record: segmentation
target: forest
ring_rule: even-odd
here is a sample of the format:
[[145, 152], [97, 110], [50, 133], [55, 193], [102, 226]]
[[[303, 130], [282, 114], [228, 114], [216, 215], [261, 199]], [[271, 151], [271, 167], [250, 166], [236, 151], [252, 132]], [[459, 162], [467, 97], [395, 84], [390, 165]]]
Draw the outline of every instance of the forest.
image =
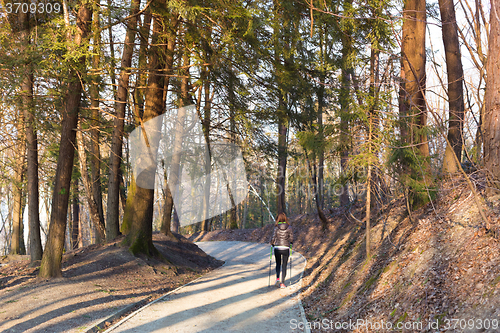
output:
[[[131, 0], [49, 0], [25, 2], [0, 1], [0, 254], [28, 254], [42, 278], [60, 277], [63, 252], [92, 244], [105, 244], [124, 234], [122, 244], [134, 254], [158, 255], [151, 237], [155, 231], [167, 235], [211, 230], [257, 228], [273, 222], [276, 215], [317, 214], [325, 231], [329, 223], [325, 215], [339, 206], [365, 226], [366, 256], [370, 258], [370, 222], [383, 206], [395, 198], [403, 198], [408, 214], [434, 201], [443, 180], [463, 176], [482, 217], [474, 223], [488, 233], [492, 227], [483, 196], [498, 193], [500, 173], [500, 66], [498, 48], [500, 41], [499, 2], [475, 0], [404, 1], [382, 0], [272, 0], [205, 1], [201, 0]], [[186, 154], [174, 153], [168, 165], [160, 164], [147, 175], [155, 185], [147, 188], [137, 185], [130, 140], [133, 131], [156, 117], [168, 114], [182, 122], [189, 107], [197, 118], [205, 145], [214, 149], [192, 162], [196, 167], [188, 170]], [[173, 190], [185, 175], [197, 172], [206, 176], [217, 163], [214, 152], [217, 141], [239, 148], [246, 175], [246, 186], [238, 195], [226, 180], [230, 209], [209, 215], [211, 200], [210, 178], [203, 178], [205, 193], [195, 199], [204, 218], [184, 223]], [[356, 203], [363, 205], [363, 218], [355, 218], [350, 209]], [[476, 189], [479, 182], [486, 184], [484, 192]], [[182, 140], [182, 131], [172, 140]]]

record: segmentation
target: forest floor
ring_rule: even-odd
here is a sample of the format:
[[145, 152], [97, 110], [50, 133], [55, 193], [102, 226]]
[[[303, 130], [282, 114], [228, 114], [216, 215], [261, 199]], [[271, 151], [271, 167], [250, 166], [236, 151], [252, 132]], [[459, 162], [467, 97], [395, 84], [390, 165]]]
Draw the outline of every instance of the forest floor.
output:
[[68, 252], [63, 256], [62, 269], [63, 278], [52, 280], [41, 280], [37, 278], [38, 267], [30, 268], [28, 256], [7, 256], [0, 258], [0, 332], [83, 332], [99, 321], [111, 315], [126, 306], [146, 299], [150, 301], [198, 277], [219, 266], [223, 263], [207, 255], [194, 244], [182, 237], [175, 239], [169, 239], [161, 234], [153, 234], [154, 246], [163, 254], [164, 260], [132, 256], [126, 247], [118, 246], [122, 238], [105, 245], [95, 245]]
[[[400, 332], [496, 332], [500, 330], [500, 245], [498, 239], [500, 211], [500, 196], [488, 198], [485, 202], [489, 207], [490, 231], [482, 227], [482, 221], [470, 190], [461, 178], [445, 181], [439, 189], [437, 200], [408, 215], [404, 199], [396, 200], [379, 208], [372, 221], [371, 241], [372, 245], [372, 256], [370, 260], [366, 260], [365, 233], [364, 225], [351, 218], [347, 209], [338, 208], [327, 211], [328, 229], [324, 231], [316, 214], [294, 216], [291, 220], [295, 239], [293, 246], [308, 259], [304, 276], [301, 295], [309, 325], [313, 333], [328, 330], [341, 332], [387, 332], [398, 327]], [[250, 230], [219, 230], [206, 233], [197, 233], [190, 236], [191, 241], [234, 240], [268, 243], [274, 226], [267, 225], [262, 228]], [[359, 221], [364, 219], [364, 206], [360, 203], [350, 209]]]
[[[327, 209], [328, 227], [324, 231], [316, 214], [303, 214], [291, 218], [295, 238], [294, 247], [307, 258], [307, 263], [302, 284], [301, 295], [309, 325], [314, 333], [326, 328], [337, 331], [361, 332], [388, 331], [387, 326], [403, 325], [400, 332], [494, 332], [500, 330], [500, 245], [498, 239], [500, 223], [500, 196], [487, 198], [484, 203], [489, 206], [490, 232], [485, 230], [473, 197], [464, 180], [458, 177], [441, 183], [436, 201], [408, 215], [404, 199], [394, 200], [375, 209], [371, 231], [372, 257], [366, 260], [364, 224], [353, 219], [346, 208]], [[222, 264], [205, 254], [194, 244], [185, 240], [173, 242], [158, 234], [154, 234], [155, 245], [171, 264], [144, 258], [135, 258], [117, 242], [101, 246], [92, 246], [69, 252], [63, 258], [63, 279], [49, 281], [36, 279], [37, 268], [30, 268], [27, 257], [3, 257], [0, 262], [0, 331], [15, 332], [45, 332], [84, 331], [100, 318], [104, 318], [127, 305], [149, 296], [158, 297]], [[242, 230], [221, 230], [190, 235], [190, 241], [230, 240], [268, 243], [274, 226], [266, 224], [263, 228]], [[359, 221], [364, 219], [364, 203], [360, 202], [352, 207], [351, 212]], [[342, 324], [349, 325], [347, 329], [338, 329]], [[478, 190], [482, 190], [480, 181], [476, 180]]]

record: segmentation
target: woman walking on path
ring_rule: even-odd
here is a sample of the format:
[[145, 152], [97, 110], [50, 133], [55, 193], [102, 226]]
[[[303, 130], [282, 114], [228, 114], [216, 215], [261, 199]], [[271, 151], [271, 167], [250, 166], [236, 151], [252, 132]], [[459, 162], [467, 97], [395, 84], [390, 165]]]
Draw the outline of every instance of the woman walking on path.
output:
[[[293, 235], [292, 228], [289, 223], [285, 213], [280, 213], [277, 218], [275, 226], [272, 237], [270, 242], [273, 247], [276, 261], [276, 284], [279, 284], [279, 288], [285, 288], [285, 280], [288, 260], [290, 252], [290, 247], [293, 242]], [[281, 272], [281, 281], [280, 278], [280, 270]]]

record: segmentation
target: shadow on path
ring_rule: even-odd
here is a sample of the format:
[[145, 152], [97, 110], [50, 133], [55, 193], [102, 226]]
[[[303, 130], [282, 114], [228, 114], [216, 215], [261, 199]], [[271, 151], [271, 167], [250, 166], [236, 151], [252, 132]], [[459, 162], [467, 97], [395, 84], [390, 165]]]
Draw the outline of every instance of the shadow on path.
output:
[[[302, 320], [297, 292], [300, 288], [301, 276], [306, 263], [304, 257], [294, 251], [292, 276], [287, 281], [288, 289], [279, 289], [272, 285], [268, 288], [270, 247], [264, 244], [230, 241], [232, 242], [205, 242], [196, 244], [208, 254], [226, 262], [224, 266], [137, 312], [113, 327], [108, 332], [245, 332], [301, 332], [297, 329], [293, 330], [291, 324]], [[274, 256], [272, 262], [272, 281], [274, 281]]]

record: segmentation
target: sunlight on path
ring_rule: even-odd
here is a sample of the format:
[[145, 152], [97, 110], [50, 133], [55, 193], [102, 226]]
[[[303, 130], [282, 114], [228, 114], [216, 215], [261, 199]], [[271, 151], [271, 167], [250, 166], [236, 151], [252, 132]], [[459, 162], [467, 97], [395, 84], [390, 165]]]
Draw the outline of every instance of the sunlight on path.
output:
[[292, 330], [291, 323], [302, 321], [297, 292], [300, 286], [300, 280], [305, 264], [305, 258], [297, 252], [293, 254], [292, 278], [288, 268], [286, 282], [288, 289], [278, 289], [272, 284], [275, 279], [274, 271], [275, 265], [273, 256], [270, 288], [268, 284], [270, 246], [263, 244], [231, 241], [233, 242], [201, 242], [196, 244], [208, 254], [227, 263], [218, 269], [143, 309], [108, 332], [255, 332], [302, 332], [298, 329]]

